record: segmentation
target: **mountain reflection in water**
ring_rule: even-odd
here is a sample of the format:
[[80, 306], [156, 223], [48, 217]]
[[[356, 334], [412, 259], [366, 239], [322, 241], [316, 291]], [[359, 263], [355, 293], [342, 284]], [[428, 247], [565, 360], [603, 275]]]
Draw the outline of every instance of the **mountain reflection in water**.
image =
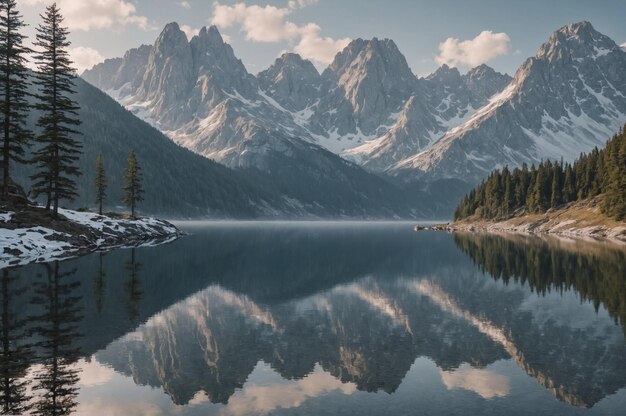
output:
[[613, 414], [626, 404], [626, 348], [622, 323], [626, 315], [626, 250], [611, 245], [474, 234], [415, 233], [405, 224], [214, 224], [190, 226], [191, 235], [166, 246], [115, 251], [66, 261], [2, 271], [2, 353], [0, 357], [0, 408], [4, 413], [87, 414], [296, 414], [405, 414], [421, 410], [436, 414], [472, 413], [493, 414]]

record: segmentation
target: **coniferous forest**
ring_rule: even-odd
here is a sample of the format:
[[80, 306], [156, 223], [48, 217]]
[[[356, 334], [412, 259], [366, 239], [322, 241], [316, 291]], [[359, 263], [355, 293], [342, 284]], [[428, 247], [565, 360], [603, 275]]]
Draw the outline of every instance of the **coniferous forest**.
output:
[[601, 196], [601, 211], [606, 215], [617, 220], [626, 220], [626, 129], [624, 128], [608, 141], [604, 149], [595, 148], [589, 154], [582, 154], [573, 164], [547, 160], [529, 167], [525, 163], [522, 167], [511, 170], [507, 167], [492, 172], [484, 181], [465, 196], [456, 209], [454, 215], [455, 221], [475, 216], [482, 219], [496, 220], [509, 218], [516, 215], [544, 213], [551, 209], [557, 209], [569, 203]]

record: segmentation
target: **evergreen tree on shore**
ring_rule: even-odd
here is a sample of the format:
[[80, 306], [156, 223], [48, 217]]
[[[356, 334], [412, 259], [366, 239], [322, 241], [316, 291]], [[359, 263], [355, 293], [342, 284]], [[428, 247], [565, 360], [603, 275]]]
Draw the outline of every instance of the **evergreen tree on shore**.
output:
[[551, 197], [550, 208], [556, 208], [561, 204], [563, 200], [562, 195], [562, 189], [563, 185], [562, 181], [563, 171], [562, 166], [557, 163], [553, 165], [552, 177], [551, 190]]
[[141, 169], [139, 165], [134, 151], [132, 151], [128, 157], [127, 165], [124, 176], [125, 184], [123, 187], [124, 194], [123, 201], [127, 207], [131, 209], [131, 217], [135, 219], [135, 212], [137, 203], [143, 200], [143, 190]]
[[63, 199], [72, 199], [77, 196], [74, 177], [82, 174], [76, 166], [81, 150], [81, 143], [74, 137], [80, 134], [75, 128], [80, 124], [77, 115], [78, 107], [73, 100], [75, 73], [68, 55], [70, 43], [67, 39], [68, 31], [63, 25], [63, 19], [56, 4], [46, 7], [45, 13], [41, 17], [43, 21], [37, 28], [36, 45], [40, 50], [35, 56], [38, 68], [35, 83], [39, 88], [37, 108], [42, 112], [37, 124], [42, 129], [37, 139], [42, 146], [35, 152], [33, 162], [38, 166], [38, 171], [32, 178], [34, 182], [32, 192], [34, 196], [45, 195], [47, 199], [46, 209], [53, 207], [54, 216], [58, 213], [59, 201]]
[[94, 181], [95, 190], [96, 194], [95, 201], [98, 206], [98, 211], [101, 216], [103, 212], [103, 204], [106, 197], [107, 182], [104, 167], [104, 158], [101, 152], [97, 157], [96, 162], [96, 175]]
[[[602, 150], [595, 148], [588, 154], [582, 154], [574, 164], [545, 161], [528, 169], [525, 165], [512, 171], [506, 168], [492, 172], [487, 179], [465, 196], [455, 211], [455, 221], [474, 216], [484, 219], [504, 219], [509, 217], [516, 211], [523, 208], [529, 214], [543, 213], [550, 209], [554, 209], [571, 202], [580, 201], [602, 195], [602, 212], [610, 217], [620, 220], [626, 220], [626, 132], [622, 129], [612, 138]], [[510, 194], [510, 188], [514, 189], [513, 195]]]
[[0, 162], [2, 167], [2, 187], [0, 196], [7, 198], [10, 181], [10, 165], [12, 161], [24, 162], [25, 147], [29, 144], [31, 137], [31, 132], [25, 127], [27, 114], [30, 106], [27, 100], [28, 92], [28, 86], [26, 62], [26, 55], [31, 51], [22, 44], [26, 37], [19, 32], [25, 25], [17, 8], [16, 0], [0, 0], [0, 115], [2, 119], [2, 158]]
[[604, 157], [606, 195], [602, 208], [607, 214], [621, 220], [626, 220], [626, 131], [621, 130], [619, 136], [622, 140], [612, 140], [607, 146], [605, 150], [605, 159]]

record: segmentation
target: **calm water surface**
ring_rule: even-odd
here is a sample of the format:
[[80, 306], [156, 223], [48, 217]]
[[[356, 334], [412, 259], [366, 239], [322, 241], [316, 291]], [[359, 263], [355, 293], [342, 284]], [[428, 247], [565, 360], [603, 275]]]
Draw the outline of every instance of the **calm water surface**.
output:
[[540, 240], [531, 238], [415, 232], [409, 224], [237, 223], [195, 223], [182, 226], [192, 234], [171, 244], [156, 247], [121, 250], [53, 263], [0, 271], [0, 412], [12, 414], [141, 415], [410, 415], [623, 415], [626, 408], [626, 346], [623, 323], [626, 318], [626, 250], [603, 244]]

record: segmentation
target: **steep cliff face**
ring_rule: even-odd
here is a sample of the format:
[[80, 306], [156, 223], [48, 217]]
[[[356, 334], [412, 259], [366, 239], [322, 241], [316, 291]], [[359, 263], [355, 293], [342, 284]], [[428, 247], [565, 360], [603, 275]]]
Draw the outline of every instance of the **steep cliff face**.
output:
[[284, 108], [293, 112], [299, 112], [304, 110], [316, 103], [320, 96], [323, 79], [310, 61], [302, 59], [298, 54], [290, 53], [283, 53], [268, 69], [261, 72], [257, 75], [260, 88], [269, 96], [277, 102]]
[[[158, 127], [178, 143], [198, 153], [234, 167], [249, 166], [251, 160], [260, 162], [259, 168], [265, 168], [264, 154], [283, 147], [282, 136], [321, 146], [347, 159], [361, 163], [369, 170], [380, 171], [430, 145], [436, 138], [484, 103], [489, 92], [500, 89], [504, 77], [484, 65], [461, 77], [457, 70], [445, 66], [426, 79], [418, 79], [411, 71], [404, 57], [391, 39], [354, 40], [340, 53], [321, 76], [310, 62], [293, 53], [285, 53], [269, 68], [255, 77], [249, 74], [215, 27], [204, 28], [188, 42], [177, 24], [173, 23], [166, 27], [148, 53], [129, 52], [124, 59], [107, 61], [84, 74], [85, 79], [106, 90], [138, 115]], [[134, 78], [126, 74], [125, 67], [134, 68]], [[145, 69], [138, 68], [143, 59]]]
[[510, 77], [496, 72], [486, 65], [474, 68], [462, 76], [458, 70], [444, 65], [426, 78], [419, 80], [419, 84], [415, 87], [414, 92], [405, 103], [394, 124], [381, 136], [357, 147], [344, 152], [345, 156], [361, 162], [365, 168], [376, 171], [384, 171], [395, 164], [431, 146], [445, 132], [461, 123], [472, 115], [481, 107], [487, 103], [490, 96], [499, 91], [510, 81]]

